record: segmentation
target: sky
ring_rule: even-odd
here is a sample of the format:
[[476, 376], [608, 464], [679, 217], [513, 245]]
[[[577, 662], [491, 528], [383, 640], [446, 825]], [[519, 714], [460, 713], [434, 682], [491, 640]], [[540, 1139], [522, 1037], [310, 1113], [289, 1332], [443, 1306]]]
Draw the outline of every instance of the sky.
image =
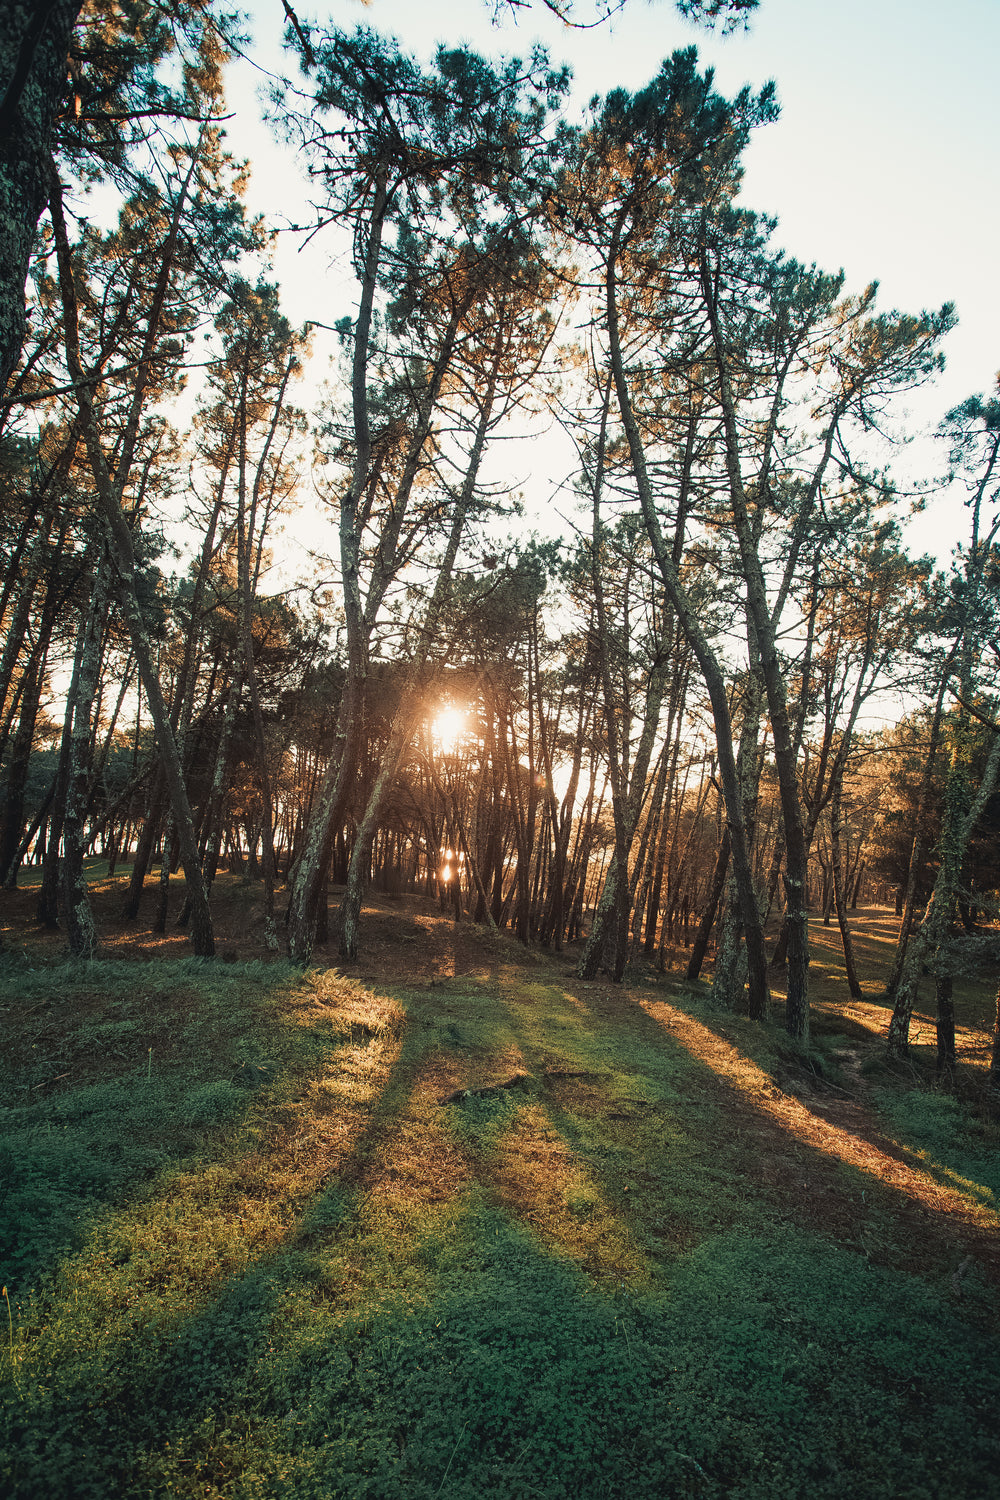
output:
[[[960, 322], [944, 344], [948, 368], [932, 387], [914, 394], [898, 409], [900, 428], [915, 440], [896, 465], [903, 481], [944, 468], [944, 452], [925, 438], [945, 412], [971, 393], [990, 390], [1000, 366], [1000, 115], [996, 70], [1000, 52], [1000, 0], [763, 0], [747, 31], [724, 37], [682, 21], [671, 0], [630, 0], [615, 21], [586, 31], [566, 28], [539, 3], [495, 25], [489, 0], [370, 0], [333, 0], [324, 11], [302, 2], [299, 15], [348, 27], [361, 23], [390, 33], [418, 57], [428, 58], [438, 42], [469, 44], [488, 54], [522, 55], [539, 39], [555, 61], [570, 63], [575, 79], [570, 112], [582, 111], [593, 94], [645, 85], [674, 48], [695, 44], [723, 94], [775, 80], [782, 118], [757, 132], [746, 153], [742, 201], [779, 219], [774, 242], [802, 261], [845, 272], [848, 291], [880, 282], [879, 307], [913, 311], [955, 302]], [[274, 220], [300, 217], [305, 187], [297, 162], [261, 122], [258, 92], [262, 75], [248, 62], [234, 67], [229, 84], [231, 149], [252, 161], [251, 206]], [[294, 235], [281, 235], [274, 265], [290, 319], [331, 323], [353, 310], [357, 290], [343, 248], [319, 236], [304, 251]], [[945, 556], [964, 529], [960, 496], [942, 491], [910, 529], [911, 546]], [[288, 70], [292, 62], [281, 53], [282, 0], [254, 0], [250, 57], [261, 69]], [[565, 475], [559, 445], [548, 445], [547, 472], [525, 471], [527, 504], [541, 516]], [[577, 15], [592, 16], [592, 0], [577, 0]], [[317, 365], [331, 347], [318, 337]]]

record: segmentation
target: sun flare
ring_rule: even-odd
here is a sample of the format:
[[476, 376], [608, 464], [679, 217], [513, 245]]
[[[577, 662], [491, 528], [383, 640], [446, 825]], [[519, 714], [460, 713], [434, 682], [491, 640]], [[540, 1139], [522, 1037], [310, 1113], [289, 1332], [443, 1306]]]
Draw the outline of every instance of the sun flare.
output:
[[453, 753], [457, 748], [467, 726], [467, 716], [464, 711], [454, 708], [448, 708], [441, 712], [434, 720], [431, 727], [432, 738], [435, 746], [439, 751], [446, 754]]

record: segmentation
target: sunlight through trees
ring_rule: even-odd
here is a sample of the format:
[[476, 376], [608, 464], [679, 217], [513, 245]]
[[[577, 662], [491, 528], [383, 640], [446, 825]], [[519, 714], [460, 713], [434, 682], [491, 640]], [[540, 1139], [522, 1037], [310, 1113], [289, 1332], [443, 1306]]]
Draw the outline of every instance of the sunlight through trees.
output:
[[[346, 316], [316, 286], [314, 323], [293, 328], [266, 262], [274, 225], [251, 218], [226, 128], [225, 65], [241, 43], [233, 19], [207, 0], [155, 8], [87, 0], [18, 33], [23, 54], [0, 115], [31, 148], [8, 198], [7, 280], [27, 287], [28, 323], [8, 297], [1, 334], [9, 364], [0, 438], [3, 562], [0, 584], [0, 878], [9, 891], [27, 866], [42, 866], [38, 913], [84, 959], [99, 950], [85, 872], [96, 854], [132, 874], [122, 920], [133, 920], [158, 869], [158, 929], [177, 923], [200, 956], [212, 955], [211, 883], [224, 866], [261, 885], [261, 941], [302, 963], [331, 941], [347, 962], [364, 952], [364, 891], [421, 892], [454, 915], [572, 955], [581, 977], [621, 979], [644, 963], [710, 974], [716, 1003], [763, 1020], [781, 993], [788, 1032], [809, 1041], [809, 918], [837, 922], [849, 993], [862, 996], [850, 931], [858, 900], [892, 903], [900, 918], [888, 1043], [903, 1056], [920, 972], [935, 976], [943, 1073], [955, 1060], [951, 984], [995, 922], [1000, 884], [994, 861], [999, 747], [997, 394], [973, 395], [942, 422], [941, 451], [966, 487], [969, 518], [950, 563], [907, 552], [907, 503], [884, 456], [903, 398], [938, 373], [954, 310], [899, 311], [776, 249], [775, 224], [738, 197], [746, 144], [777, 112], [772, 85], [724, 96], [692, 46], [650, 63], [650, 82], [569, 109], [569, 72], [537, 47], [518, 59], [444, 45], [424, 64], [377, 31], [289, 17], [297, 80], [272, 85], [269, 117], [303, 176], [301, 225], [334, 256], [349, 245], [355, 304]], [[532, 425], [556, 427], [570, 446], [561, 540], [540, 541], [523, 520], [518, 445]], [[752, 4], [681, 5], [703, 23], [736, 24]], [[320, 392], [311, 341], [321, 327], [339, 340]], [[295, 573], [281, 539], [297, 532], [304, 561]], [[181, 867], [186, 896], [172, 912], [170, 875]]]

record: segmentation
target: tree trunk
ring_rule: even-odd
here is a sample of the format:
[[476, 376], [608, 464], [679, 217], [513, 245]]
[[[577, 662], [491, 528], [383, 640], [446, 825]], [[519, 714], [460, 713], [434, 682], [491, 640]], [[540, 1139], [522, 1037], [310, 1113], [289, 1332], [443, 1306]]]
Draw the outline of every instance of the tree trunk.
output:
[[973, 794], [968, 786], [963, 740], [968, 728], [959, 725], [946, 787], [940, 846], [940, 863], [935, 883], [923, 920], [910, 940], [888, 1029], [887, 1044], [890, 1055], [905, 1056], [908, 1047], [910, 1022], [922, 968], [946, 941], [954, 913], [962, 863], [973, 831], [991, 795], [1000, 773], [1000, 734], [994, 734], [980, 783]]
[[685, 975], [686, 982], [693, 983], [698, 979], [707, 950], [719, 903], [726, 881], [730, 858], [730, 834], [728, 825], [724, 830], [716, 865], [706, 902], [695, 937]]
[[133, 859], [133, 866], [121, 914], [122, 921], [133, 921], [138, 917], [145, 886], [145, 881], [159, 828], [163, 803], [164, 781], [162, 766], [158, 762], [150, 785], [147, 804]]
[[34, 653], [25, 668], [18, 726], [10, 744], [6, 781], [0, 799], [0, 880], [6, 890], [16, 889], [19, 859], [25, 818], [25, 802], [42, 682], [41, 666]]
[[834, 899], [845, 959], [845, 971], [850, 995], [855, 999], [862, 999], [863, 995], [857, 971], [845, 900], [841, 842], [842, 824], [842, 793], [841, 778], [838, 777], [831, 800], [831, 859]]
[[25, 329], [24, 287], [36, 239], [38, 221], [49, 195], [48, 171], [54, 119], [66, 88], [68, 47], [83, 0], [6, 0], [0, 8], [0, 204], [4, 228], [0, 241], [0, 392], [6, 387], [20, 355]]
[[408, 693], [406, 702], [397, 711], [379, 772], [360, 823], [357, 828], [348, 868], [346, 884], [337, 919], [338, 951], [348, 961], [356, 960], [358, 951], [357, 936], [362, 897], [370, 875], [373, 843], [385, 800], [395, 781], [401, 762], [410, 743], [418, 711]]
[[316, 919], [325, 872], [324, 857], [337, 821], [342, 814], [361, 749], [368, 656], [360, 591], [358, 508], [367, 481], [372, 449], [367, 386], [370, 335], [384, 226], [389, 201], [386, 167], [380, 163], [375, 169], [375, 194], [369, 219], [352, 366], [352, 404], [355, 446], [354, 472], [340, 505], [339, 537], [347, 648], [347, 675], [338, 723], [339, 758], [329, 765], [304, 837], [302, 851], [293, 880], [288, 914], [289, 952], [294, 962], [307, 963], [314, 939]]
[[951, 975], [939, 975], [936, 981], [937, 1016], [936, 1023], [937, 1050], [936, 1069], [938, 1076], [950, 1081], [954, 1078], [956, 1059], [955, 1012], [953, 994], [953, 979]]
[[[61, 187], [54, 166], [50, 176], [50, 211], [56, 243], [66, 334], [66, 358], [75, 387], [82, 431], [107, 539], [109, 555], [137, 666], [155, 728], [188, 887], [192, 901], [192, 943], [197, 956], [212, 956], [215, 946], [208, 901], [200, 867], [191, 810], [174, 735], [159, 680], [137, 590], [137, 567], [131, 533], [121, 507], [124, 457], [120, 457], [116, 483], [112, 482], [98, 431], [91, 390], [80, 360], [77, 305], [70, 250], [63, 213]], [[176, 240], [179, 204], [173, 227], [173, 242], [165, 252], [161, 269], [162, 295], [151, 313], [133, 404], [138, 409], [155, 344], [159, 313], [166, 290], [164, 278]]]
[[953, 650], [943, 671], [934, 711], [927, 751], [922, 771], [917, 807], [914, 820], [914, 830], [905, 884], [901, 889], [902, 902], [897, 897], [897, 913], [901, 918], [891, 973], [885, 987], [885, 998], [894, 1001], [902, 977], [907, 948], [913, 928], [918, 880], [924, 864], [926, 847], [925, 828], [933, 779], [933, 770], [939, 744], [943, 719], [943, 704], [954, 654]]
[[995, 1004], [995, 1013], [990, 1062], [986, 1092], [988, 1105], [993, 1113], [1000, 1113], [1000, 985], [998, 985]]
[[730, 835], [731, 855], [748, 953], [748, 976], [751, 1014], [765, 1015], [769, 1009], [769, 994], [764, 940], [745, 827], [727, 692], [721, 666], [702, 626], [698, 612], [687, 593], [676, 562], [664, 538], [647, 469], [644, 449], [626, 380], [619, 336], [614, 258], [618, 251], [615, 243], [608, 267], [607, 290], [609, 348], [615, 388], [646, 529], [664, 586], [705, 681], [713, 714], [720, 776]]
[[81, 646], [69, 692], [69, 711], [72, 716], [69, 763], [63, 819], [62, 906], [71, 955], [86, 959], [93, 957], [99, 943], [84, 876], [83, 833], [89, 796], [91, 732], [91, 713], [99, 682], [106, 611], [104, 561], [99, 559], [95, 570], [91, 600], [80, 622]]
[[249, 345], [243, 367], [239, 409], [238, 488], [237, 522], [238, 626], [243, 662], [243, 672], [250, 698], [261, 790], [262, 820], [262, 859], [264, 892], [263, 927], [265, 946], [275, 952], [279, 946], [274, 913], [275, 859], [273, 835], [273, 808], [267, 749], [254, 654], [252, 628], [253, 592], [251, 581], [250, 555], [263, 467], [277, 427], [284, 395], [294, 364], [289, 360], [275, 401], [270, 430], [257, 468], [249, 517], [247, 513], [247, 394]]

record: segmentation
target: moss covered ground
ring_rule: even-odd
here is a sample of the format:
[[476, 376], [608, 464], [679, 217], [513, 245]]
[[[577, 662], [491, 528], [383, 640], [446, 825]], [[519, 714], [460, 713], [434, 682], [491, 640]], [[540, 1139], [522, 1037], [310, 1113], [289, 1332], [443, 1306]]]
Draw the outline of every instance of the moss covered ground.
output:
[[880, 1067], [876, 969], [889, 948], [880, 913], [861, 916], [872, 998], [851, 1005], [817, 934], [815, 1041], [808, 1051], [790, 1047], [779, 1028], [713, 1012], [707, 989], [640, 972], [621, 987], [576, 980], [570, 955], [535, 954], [410, 899], [366, 910], [361, 965], [296, 970], [257, 952], [246, 888], [223, 886], [233, 925], [221, 958], [200, 964], [144, 929], [118, 942], [110, 911], [113, 883], [97, 881], [108, 897], [106, 957], [74, 966], [11, 905], [3, 922], [0, 1219], [2, 1243], [0, 1494], [42, 1500], [170, 1496], [273, 1500], [470, 1500], [474, 1497], [735, 1497], [741, 1500], [968, 1500], [1000, 1493], [996, 1128], [976, 1105], [978, 990], [966, 999], [963, 1073], [956, 1093], [939, 1090], [919, 1048], [906, 1075]]

